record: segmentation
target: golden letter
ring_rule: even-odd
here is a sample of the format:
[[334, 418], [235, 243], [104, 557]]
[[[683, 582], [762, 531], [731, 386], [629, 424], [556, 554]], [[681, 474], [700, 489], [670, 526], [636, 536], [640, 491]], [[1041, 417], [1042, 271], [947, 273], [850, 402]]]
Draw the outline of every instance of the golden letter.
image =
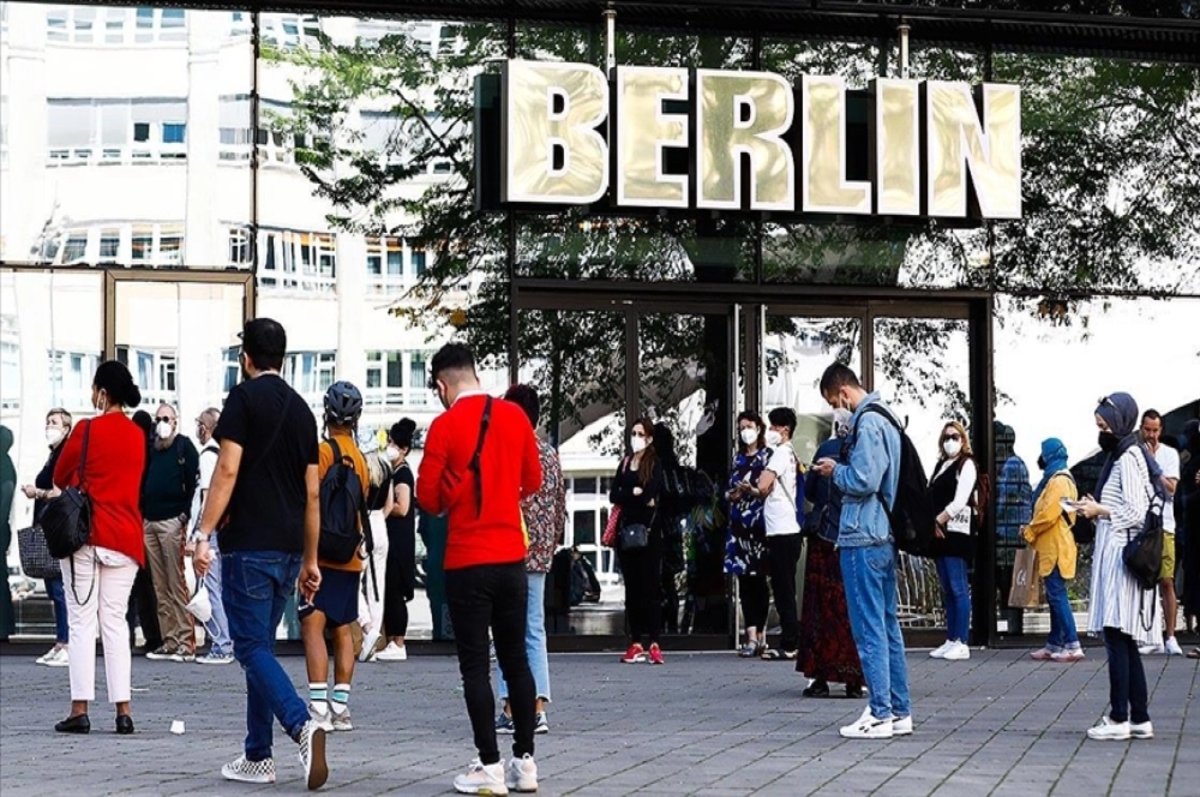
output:
[[872, 81], [873, 117], [874, 126], [872, 132], [874, 138], [872, 174], [877, 214], [918, 216], [921, 210], [919, 134], [920, 130], [919, 103], [919, 81], [881, 78]]
[[609, 174], [608, 148], [604, 138], [596, 129], [607, 118], [609, 97], [607, 80], [599, 68], [586, 64], [538, 62], [511, 60], [503, 66], [502, 149], [504, 157], [501, 192], [503, 202], [521, 203], [585, 204], [597, 201], [607, 190]]
[[628, 206], [686, 208], [688, 204], [688, 177], [684, 175], [666, 175], [663, 171], [663, 150], [668, 147], [686, 148], [688, 144], [687, 114], [666, 114], [663, 109], [664, 99], [688, 100], [688, 71], [683, 68], [617, 67], [616, 80], [616, 205]]
[[696, 75], [698, 144], [696, 151], [697, 207], [709, 209], [740, 209], [742, 205], [740, 167], [742, 154], [749, 155], [751, 163], [749, 208], [754, 210], [789, 211], [794, 210], [795, 174], [792, 152], [782, 137], [791, 125], [794, 113], [794, 99], [791, 89], [781, 76], [764, 72], [734, 72], [698, 69]]
[[959, 83], [928, 81], [925, 85], [927, 167], [926, 198], [928, 215], [938, 217], [965, 217], [968, 213], [967, 176], [969, 172], [973, 189], [971, 213], [983, 218], [1015, 219], [1021, 217], [1021, 162], [1020, 87], [985, 83], [978, 92], [982, 114], [977, 114], [970, 87]]
[[844, 79], [838, 76], [820, 76], [804, 74], [801, 81], [802, 125], [801, 202], [803, 212], [863, 214], [871, 214], [872, 197], [871, 184], [865, 181], [850, 181], [846, 179], [846, 107]]

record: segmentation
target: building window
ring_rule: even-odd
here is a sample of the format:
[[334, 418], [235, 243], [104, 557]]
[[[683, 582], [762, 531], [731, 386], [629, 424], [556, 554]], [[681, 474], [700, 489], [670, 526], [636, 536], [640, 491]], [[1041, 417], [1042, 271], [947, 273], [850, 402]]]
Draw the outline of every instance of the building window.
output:
[[51, 350], [48, 352], [49, 366], [49, 380], [51, 391], [51, 402], [72, 411], [90, 410], [91, 388], [92, 379], [100, 361], [99, 355], [73, 351]]
[[263, 286], [307, 292], [333, 292], [336, 285], [336, 236], [328, 233], [314, 233], [284, 230], [276, 230], [260, 233], [259, 275]]
[[105, 229], [101, 231], [99, 255], [99, 264], [114, 264], [119, 261], [120, 247], [120, 231], [116, 229]]
[[68, 236], [64, 245], [62, 259], [64, 264], [82, 263], [86, 260], [87, 238], [86, 232], [82, 233], [75, 233]]
[[426, 251], [412, 251], [412, 260], [414, 276], [419, 279], [424, 273], [426, 269]]
[[177, 352], [170, 349], [148, 349], [118, 345], [117, 350], [117, 359], [129, 368], [142, 394], [142, 405], [150, 411], [159, 404], [177, 405], [176, 383], [177, 361]]
[[185, 144], [186, 123], [163, 123], [162, 128], [162, 139], [164, 144]]
[[146, 265], [153, 261], [154, 232], [153, 227], [135, 225], [132, 232], [131, 243], [131, 262], [135, 264]]
[[229, 231], [229, 262], [234, 265], [248, 266], [252, 264], [251, 236], [249, 229], [243, 227], [233, 228]]
[[311, 406], [316, 408], [321, 406], [324, 394], [335, 378], [336, 364], [336, 351], [302, 351], [289, 353], [285, 358], [282, 374], [283, 378], [292, 385], [295, 390], [300, 393]]
[[404, 253], [403, 243], [400, 239], [391, 237], [368, 237], [367, 242], [368, 251], [367, 260], [368, 280], [367, 291], [379, 294], [399, 294], [405, 289], [403, 269]]

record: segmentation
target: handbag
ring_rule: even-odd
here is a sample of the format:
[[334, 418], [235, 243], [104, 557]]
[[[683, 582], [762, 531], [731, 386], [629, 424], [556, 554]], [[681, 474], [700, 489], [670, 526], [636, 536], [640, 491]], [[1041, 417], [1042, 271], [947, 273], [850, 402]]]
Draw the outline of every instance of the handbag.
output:
[[36, 579], [53, 579], [62, 577], [61, 565], [50, 553], [45, 535], [39, 524], [30, 527], [22, 528], [17, 531], [19, 555], [22, 570], [28, 577]]
[[90, 422], [84, 426], [82, 449], [78, 471], [78, 485], [65, 488], [60, 495], [50, 501], [42, 515], [41, 522], [50, 555], [57, 559], [67, 559], [88, 543], [90, 533], [91, 503], [86, 491], [84, 476], [90, 433]]
[[1142, 530], [1135, 535], [1131, 531], [1122, 552], [1122, 557], [1125, 565], [1142, 590], [1154, 590], [1158, 583], [1163, 559], [1163, 535], [1162, 506], [1161, 501], [1156, 508], [1153, 500], [1145, 516]]
[[613, 505], [610, 509], [607, 521], [601, 540], [602, 545], [609, 548], [616, 548], [618, 540], [618, 532], [620, 525], [620, 521], [621, 509], [619, 505]]
[[1017, 549], [1008, 599], [1008, 606], [1012, 608], [1023, 608], [1034, 607], [1038, 606], [1040, 576], [1037, 561], [1037, 551], [1030, 547]]
[[649, 527], [643, 524], [631, 523], [620, 528], [619, 537], [619, 546], [621, 550], [634, 550], [644, 548], [649, 545]]

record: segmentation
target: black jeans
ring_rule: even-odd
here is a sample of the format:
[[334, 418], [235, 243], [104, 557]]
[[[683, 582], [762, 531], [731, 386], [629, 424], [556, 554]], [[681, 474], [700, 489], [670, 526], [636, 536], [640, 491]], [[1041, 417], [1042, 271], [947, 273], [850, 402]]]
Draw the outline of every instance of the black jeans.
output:
[[136, 626], [140, 625], [146, 644], [146, 651], [152, 651], [162, 646], [163, 640], [157, 616], [157, 602], [149, 567], [140, 567], [135, 579], [126, 613], [126, 619], [130, 629], [131, 642], [134, 636]]
[[483, 565], [445, 571], [445, 578], [448, 606], [453, 627], [467, 707], [479, 756], [483, 764], [494, 764], [500, 760], [494, 720], [495, 698], [490, 679], [489, 650], [489, 627], [494, 641], [497, 659], [508, 688], [514, 726], [513, 755], [517, 757], [534, 753], [535, 687], [527, 658], [525, 644], [528, 588], [524, 561], [509, 564]]
[[765, 639], [770, 597], [766, 575], [738, 575], [740, 603], [746, 627], [757, 628]]
[[631, 640], [640, 644], [646, 636], [651, 644], [659, 643], [662, 628], [661, 577], [660, 573], [661, 553], [661, 542], [653, 530], [650, 535], [650, 544], [644, 548], [619, 550], [618, 555], [625, 587], [626, 618], [629, 628]]
[[785, 651], [797, 651], [799, 643], [799, 624], [796, 594], [796, 572], [802, 545], [802, 535], [797, 533], [778, 536], [767, 536], [767, 543], [771, 586], [774, 596], [775, 605], [781, 624], [781, 649]]
[[1106, 627], [1103, 632], [1107, 655], [1110, 686], [1111, 720], [1117, 722], [1145, 723], [1150, 720], [1148, 712], [1148, 689], [1144, 670], [1136, 641], [1129, 635], [1116, 628]]

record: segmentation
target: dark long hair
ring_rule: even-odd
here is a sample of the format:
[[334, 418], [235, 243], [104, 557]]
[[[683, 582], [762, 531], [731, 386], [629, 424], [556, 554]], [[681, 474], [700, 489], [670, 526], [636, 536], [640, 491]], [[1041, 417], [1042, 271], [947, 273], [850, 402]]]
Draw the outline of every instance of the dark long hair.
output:
[[655, 428], [654, 421], [644, 416], [637, 419], [630, 427], [631, 431], [636, 426], [641, 425], [648, 440], [647, 447], [643, 450], [638, 470], [638, 479], [642, 487], [646, 486], [652, 478], [658, 461], [658, 455], [654, 444]]
[[745, 454], [747, 450], [746, 444], [741, 440], [740, 425], [742, 421], [748, 420], [754, 423], [757, 427], [758, 433], [757, 445], [758, 449], [766, 448], [764, 435], [766, 427], [761, 416], [758, 412], [751, 410], [743, 410], [738, 416], [735, 424], [737, 436], [737, 444], [739, 453]]

